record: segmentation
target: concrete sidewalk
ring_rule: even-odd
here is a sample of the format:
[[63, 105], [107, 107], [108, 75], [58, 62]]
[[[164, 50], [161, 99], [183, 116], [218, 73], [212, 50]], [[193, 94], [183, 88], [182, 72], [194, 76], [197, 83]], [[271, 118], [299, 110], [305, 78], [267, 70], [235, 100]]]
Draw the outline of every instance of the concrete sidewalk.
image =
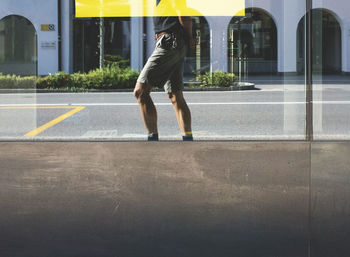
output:
[[312, 144], [305, 142], [165, 142], [149, 143], [145, 142], [17, 143], [4, 143], [0, 144], [0, 169], [1, 173], [0, 188], [0, 256], [48, 256], [52, 257], [75, 256], [133, 256], [224, 256], [308, 256], [308, 248], [311, 239], [311, 256], [349, 256], [348, 236], [350, 231], [349, 216], [350, 147], [349, 143], [318, 143]]

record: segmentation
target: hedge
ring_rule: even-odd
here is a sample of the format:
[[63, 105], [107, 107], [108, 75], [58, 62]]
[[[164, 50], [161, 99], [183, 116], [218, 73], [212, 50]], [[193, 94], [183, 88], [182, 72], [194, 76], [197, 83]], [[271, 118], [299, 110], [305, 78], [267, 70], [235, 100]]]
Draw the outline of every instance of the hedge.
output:
[[200, 87], [228, 87], [233, 85], [236, 80], [236, 78], [235, 74], [219, 71], [214, 71], [213, 73], [209, 72], [207, 72], [204, 74], [198, 75], [195, 80], [201, 82]]
[[[74, 91], [103, 90], [124, 89], [133, 88], [138, 77], [139, 73], [126, 66], [125, 63], [120, 64], [119, 62], [108, 64], [104, 69], [96, 69], [86, 73], [78, 73], [68, 74], [63, 72], [59, 72], [45, 77], [36, 77], [34, 76], [22, 77], [14, 75], [2, 75], [0, 72], [0, 89], [43, 89], [69, 91]], [[216, 71], [212, 73], [208, 72], [202, 75], [196, 76], [196, 81], [200, 81], [200, 87], [229, 87], [235, 82], [236, 78], [234, 74]]]
[[86, 73], [78, 73], [68, 74], [64, 72], [60, 72], [44, 77], [36, 77], [32, 76], [28, 77], [22, 77], [14, 75], [4, 75], [0, 74], [0, 89], [58, 89], [70, 91], [85, 91], [93, 89], [99, 90], [114, 89], [120, 89], [133, 88], [136, 82], [139, 73], [133, 70], [129, 67], [120, 67], [119, 63], [112, 63], [101, 69], [96, 69]]
[[34, 76], [22, 77], [14, 75], [2, 75], [0, 72], [0, 89], [34, 89], [36, 86], [36, 82], [37, 78]]

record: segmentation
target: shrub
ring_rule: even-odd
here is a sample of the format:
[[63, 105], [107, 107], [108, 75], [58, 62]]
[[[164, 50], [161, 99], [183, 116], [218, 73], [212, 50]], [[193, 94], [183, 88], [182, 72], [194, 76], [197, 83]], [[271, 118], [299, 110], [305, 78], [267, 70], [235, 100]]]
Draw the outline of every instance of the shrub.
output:
[[126, 66], [129, 62], [128, 60], [124, 60], [119, 56], [108, 56], [107, 54], [106, 63], [108, 59], [108, 63], [105, 68], [92, 70], [87, 73], [80, 73], [68, 74], [64, 72], [60, 72], [43, 77], [37, 77], [33, 76], [27, 77], [22, 77], [14, 75], [2, 75], [0, 72], [0, 88], [7, 89], [26, 89], [30, 88], [35, 89], [35, 88], [42, 89], [58, 89], [71, 91], [75, 92], [80, 91], [86, 91], [92, 89], [118, 89], [133, 88], [138, 77], [139, 73]]
[[120, 68], [127, 68], [130, 64], [130, 63], [129, 59], [124, 59], [119, 55], [115, 55], [105, 54], [104, 59], [104, 63], [106, 66], [114, 64], [118, 64]]
[[0, 89], [23, 89], [21, 88], [28, 89], [34, 89], [36, 84], [36, 78], [35, 76], [19, 77], [21, 76], [11, 75], [2, 75], [0, 72]]
[[89, 89], [114, 89], [133, 88], [136, 82], [138, 76], [138, 72], [134, 71], [129, 67], [125, 68], [120, 67], [119, 63], [113, 63], [101, 69], [92, 70], [86, 74], [82, 74], [76, 73], [77, 74], [72, 74], [73, 80], [76, 84], [80, 84], [80, 86]]
[[44, 89], [67, 89], [74, 92], [79, 91], [84, 91], [94, 89], [106, 90], [107, 89], [118, 89], [133, 88], [139, 75], [138, 72], [134, 71], [129, 67], [125, 68], [121, 67], [120, 63], [113, 63], [108, 65], [102, 69], [98, 69], [92, 70], [87, 73], [80, 73], [68, 74], [61, 72], [41, 78], [39, 77], [37, 80], [37, 88]]
[[214, 71], [213, 73], [207, 72], [205, 74], [199, 75], [196, 78], [197, 81], [201, 82], [201, 87], [214, 87], [212, 86], [221, 87], [227, 87], [232, 86], [236, 79], [236, 75], [232, 73], [228, 73], [220, 71]]
[[36, 85], [38, 89], [59, 89], [68, 87], [72, 86], [71, 77], [70, 75], [65, 73], [66, 72], [60, 72], [44, 77], [38, 77], [36, 83], [37, 81], [37, 85]]

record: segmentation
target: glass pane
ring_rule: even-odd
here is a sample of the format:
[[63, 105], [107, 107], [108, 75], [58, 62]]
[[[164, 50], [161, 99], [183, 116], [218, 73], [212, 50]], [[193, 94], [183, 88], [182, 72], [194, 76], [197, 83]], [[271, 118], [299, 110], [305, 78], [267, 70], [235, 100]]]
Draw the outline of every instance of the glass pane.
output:
[[342, 140], [350, 138], [350, 117], [349, 92], [350, 78], [349, 74], [350, 70], [349, 65], [349, 32], [348, 21], [350, 17], [349, 13], [344, 11], [350, 7], [348, 1], [341, 1], [336, 5], [326, 2], [322, 3], [314, 0], [312, 14], [312, 41], [313, 57], [312, 61], [313, 83], [313, 110], [314, 138], [317, 140], [332, 140], [337, 139]]
[[[37, 128], [37, 122], [36, 95], [32, 93], [35, 89], [36, 84], [37, 66], [38, 55], [37, 50], [37, 41], [36, 30], [31, 22], [24, 17], [15, 15], [8, 15], [0, 20], [0, 121], [0, 139], [18, 139], [28, 132]], [[17, 94], [26, 89], [27, 92], [32, 92], [25, 95]], [[18, 82], [22, 79], [22, 83]], [[22, 105], [26, 105], [25, 109]]]
[[[276, 4], [268, 0], [257, 1], [236, 1], [218, 0], [216, 4], [208, 1], [178, 1], [179, 6], [169, 7], [165, 1], [141, 1], [147, 8], [142, 9], [142, 4], [135, 5], [121, 1], [86, 1], [83, 8], [79, 1], [62, 1], [60, 6], [50, 9], [46, 1], [40, 0], [35, 5], [44, 8], [45, 14], [41, 16], [30, 10], [20, 16], [4, 15], [0, 23], [0, 65], [1, 73], [19, 75], [23, 77], [11, 77], [11, 84], [5, 76], [1, 76], [1, 113], [3, 120], [0, 138], [35, 140], [95, 140], [145, 140], [152, 130], [157, 131], [161, 140], [182, 140], [186, 133], [192, 132], [196, 140], [281, 140], [304, 140], [306, 123], [305, 86], [305, 1], [282, 1]], [[182, 26], [171, 45], [178, 49], [184, 49], [184, 60], [171, 67], [171, 57], [160, 60], [156, 69], [167, 70], [141, 79], [148, 88], [152, 87], [151, 97], [157, 112], [151, 111], [150, 118], [140, 111], [141, 99], [136, 100], [132, 93], [140, 73], [157, 47], [161, 32], [172, 38], [177, 25]], [[175, 16], [169, 16], [176, 26], [158, 30], [148, 7], [155, 5], [154, 9], [161, 8], [172, 13], [176, 8], [180, 12], [191, 13], [189, 21]], [[318, 67], [320, 73], [325, 69], [335, 71], [339, 68], [339, 63], [326, 61], [328, 66]], [[190, 112], [184, 106], [182, 110], [177, 105], [181, 95], [173, 98], [174, 93], [182, 92]], [[33, 122], [28, 127], [22, 125], [23, 117], [30, 117]], [[7, 0], [3, 3], [14, 10], [19, 7], [12, 1]], [[337, 21], [327, 17], [331, 31]], [[150, 120], [157, 120], [156, 129], [148, 127]], [[333, 52], [323, 59], [339, 56], [339, 52]], [[193, 46], [183, 48], [180, 39]], [[168, 85], [173, 92], [164, 91], [164, 85]], [[315, 69], [322, 59], [315, 58]], [[27, 72], [30, 66], [33, 72]], [[38, 77], [27, 77], [34, 74]]]

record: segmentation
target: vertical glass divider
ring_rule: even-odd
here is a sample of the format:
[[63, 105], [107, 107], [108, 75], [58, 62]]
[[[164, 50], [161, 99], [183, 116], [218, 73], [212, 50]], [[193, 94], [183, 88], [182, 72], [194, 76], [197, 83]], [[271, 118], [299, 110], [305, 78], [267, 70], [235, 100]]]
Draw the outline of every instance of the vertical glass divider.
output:
[[306, 79], [306, 141], [313, 141], [313, 92], [312, 69], [312, 0], [306, 0], [306, 55], [305, 62], [306, 71], [305, 69]]

